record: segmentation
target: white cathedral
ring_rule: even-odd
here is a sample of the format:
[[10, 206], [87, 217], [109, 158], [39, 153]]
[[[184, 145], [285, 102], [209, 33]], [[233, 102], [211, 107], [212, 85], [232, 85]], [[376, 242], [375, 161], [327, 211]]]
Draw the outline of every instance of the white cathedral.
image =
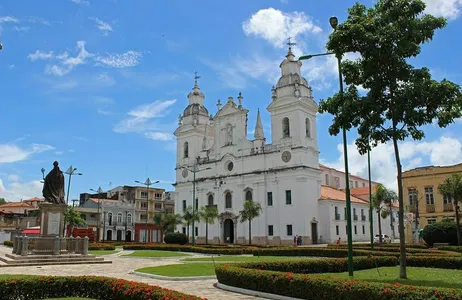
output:
[[[312, 95], [312, 90], [306, 79], [301, 76], [301, 62], [297, 60], [290, 49], [280, 65], [281, 76], [272, 90], [271, 101], [267, 108], [271, 116], [271, 143], [267, 145], [259, 110], [257, 116], [253, 140], [248, 138], [248, 110], [244, 107], [242, 94], [237, 97], [237, 104], [232, 96], [222, 105], [218, 99], [216, 115], [211, 114], [204, 105], [205, 96], [198, 86], [197, 77], [193, 89], [188, 95], [189, 104], [180, 115], [178, 127], [174, 133], [177, 139], [176, 181], [174, 185], [175, 213], [182, 214], [185, 209], [194, 203], [195, 209], [209, 205], [216, 205], [220, 216], [214, 224], [208, 224], [208, 243], [248, 244], [248, 221], [241, 223], [239, 215], [246, 200], [258, 201], [262, 206], [262, 213], [252, 221], [252, 244], [292, 244], [295, 235], [302, 236], [302, 244], [331, 243], [339, 240], [346, 241], [345, 194], [341, 189], [345, 187], [344, 174], [337, 170], [320, 165], [316, 121], [317, 106]], [[369, 185], [367, 180], [351, 175], [352, 197], [353, 241], [369, 241], [369, 199], [360, 191]], [[195, 224], [194, 232], [198, 243], [205, 243], [206, 224], [202, 221]], [[389, 219], [382, 219], [383, 234], [391, 234]], [[177, 231], [193, 233], [180, 224]], [[377, 222], [374, 222], [374, 235], [377, 233]], [[193, 200], [193, 180], [196, 188]], [[374, 211], [374, 221], [378, 220]], [[355, 189], [358, 195], [352, 196]]]

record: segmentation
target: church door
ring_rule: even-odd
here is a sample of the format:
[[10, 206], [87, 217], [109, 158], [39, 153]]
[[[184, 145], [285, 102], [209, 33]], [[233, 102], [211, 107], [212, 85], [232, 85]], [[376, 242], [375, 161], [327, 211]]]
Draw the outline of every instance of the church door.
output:
[[224, 222], [224, 242], [227, 243], [233, 244], [234, 242], [234, 224], [233, 220], [229, 219], [226, 219]]
[[311, 232], [312, 240], [312, 244], [317, 244], [318, 242], [318, 238], [317, 223], [311, 223]]
[[111, 230], [107, 230], [106, 237], [106, 241], [111, 241], [112, 239], [112, 232]]
[[121, 241], [122, 239], [122, 230], [117, 230], [117, 241]]

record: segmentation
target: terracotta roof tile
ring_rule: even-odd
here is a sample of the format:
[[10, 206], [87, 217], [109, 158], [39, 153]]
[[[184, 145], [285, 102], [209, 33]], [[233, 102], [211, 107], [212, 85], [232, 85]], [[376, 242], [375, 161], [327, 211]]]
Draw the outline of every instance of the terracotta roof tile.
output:
[[[351, 188], [350, 191], [351, 195], [369, 195], [369, 187], [361, 187], [357, 188]], [[374, 193], [376, 188], [376, 186], [372, 186], [372, 193]]]
[[34, 207], [26, 203], [22, 202], [10, 202], [2, 205], [0, 205], [0, 209], [10, 207], [27, 207], [34, 208]]
[[[342, 201], [346, 201], [346, 196], [345, 192], [334, 188], [329, 186], [326, 186], [322, 185], [321, 188], [321, 195], [319, 199], [320, 200], [331, 200]], [[368, 204], [368, 202], [351, 195], [350, 200], [351, 198], [351, 202], [364, 204]]]
[[23, 201], [32, 202], [36, 201], [39, 202], [44, 201], [44, 199], [42, 198], [35, 197], [28, 199], [27, 199]]

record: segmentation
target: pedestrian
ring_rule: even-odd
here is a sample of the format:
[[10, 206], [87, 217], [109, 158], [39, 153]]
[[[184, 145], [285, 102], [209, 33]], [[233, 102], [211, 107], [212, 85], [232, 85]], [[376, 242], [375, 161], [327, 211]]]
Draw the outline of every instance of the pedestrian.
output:
[[297, 235], [295, 235], [294, 238], [293, 242], [294, 240], [294, 247], [298, 246], [297, 245]]
[[301, 246], [302, 244], [302, 237], [300, 236], [297, 237], [297, 242], [298, 246]]
[[337, 245], [339, 245], [341, 242], [341, 237], [339, 237], [337, 241]]

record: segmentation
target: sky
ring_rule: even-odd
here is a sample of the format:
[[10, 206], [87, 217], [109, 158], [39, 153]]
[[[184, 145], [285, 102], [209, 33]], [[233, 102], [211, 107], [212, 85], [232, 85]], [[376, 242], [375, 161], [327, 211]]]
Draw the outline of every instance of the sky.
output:
[[[178, 116], [188, 104], [187, 95], [194, 85], [194, 71], [200, 75], [199, 86], [206, 96], [205, 105], [212, 114], [216, 113], [217, 99], [225, 100], [242, 92], [243, 106], [249, 110], [249, 129], [253, 130], [258, 108], [261, 112], [266, 137], [270, 136], [270, 116], [266, 109], [271, 100], [271, 87], [276, 83], [280, 73], [279, 65], [287, 52], [287, 37], [293, 37], [295, 55], [322, 53], [331, 30], [328, 22], [329, 16], [336, 15], [341, 23], [347, 16], [347, 9], [355, 3], [350, 0], [315, 1], [298, 0], [209, 1], [95, 0], [50, 0], [32, 1], [2, 0], [0, 4], [0, 41], [3, 45], [0, 58], [0, 196], [14, 202], [41, 195], [41, 168], [51, 171], [53, 160], [58, 160], [63, 171], [72, 166], [84, 175], [72, 177], [70, 199], [77, 199], [79, 194], [100, 187], [105, 190], [121, 185], [135, 185], [135, 180], [160, 180], [159, 187], [173, 191], [176, 143], [173, 133], [177, 126]], [[462, 85], [462, 57], [454, 50], [462, 47], [462, 0], [426, 0], [428, 13], [448, 18], [448, 27], [437, 32], [432, 42], [423, 46], [421, 55], [411, 61], [416, 66], [427, 66], [438, 81], [444, 78]], [[428, 165], [448, 165], [462, 162], [462, 121], [458, 121], [443, 130], [432, 124], [425, 127], [426, 138], [420, 141], [407, 140], [400, 144], [403, 169]], [[336, 62], [333, 58], [322, 57], [303, 62], [302, 71], [311, 86], [316, 102], [332, 95], [338, 90]], [[333, 116], [318, 115], [317, 126], [321, 163], [343, 170], [342, 136], [330, 136], [327, 131]], [[372, 178], [392, 188], [396, 187], [396, 167], [391, 143], [379, 146], [372, 151]], [[359, 155], [354, 145], [356, 130], [348, 133], [350, 173], [367, 177], [367, 158]], [[373, 1], [362, 1], [369, 7]], [[248, 135], [251, 140], [253, 135], [251, 130]]]

